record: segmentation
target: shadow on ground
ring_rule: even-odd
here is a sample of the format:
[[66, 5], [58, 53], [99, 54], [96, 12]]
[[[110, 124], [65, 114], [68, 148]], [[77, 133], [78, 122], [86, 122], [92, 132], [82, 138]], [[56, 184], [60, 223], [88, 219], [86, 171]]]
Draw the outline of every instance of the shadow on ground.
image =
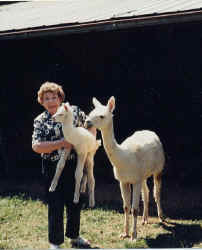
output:
[[190, 248], [194, 245], [201, 242], [202, 229], [201, 228], [199, 224], [187, 224], [167, 223], [161, 223], [162, 227], [169, 233], [159, 234], [155, 239], [151, 238], [147, 238], [145, 239], [147, 243], [150, 248]]
[[[161, 201], [162, 199], [162, 206], [165, 216], [171, 219], [182, 219], [186, 220], [202, 219], [202, 197], [199, 191], [202, 188], [198, 185], [183, 186], [176, 182], [172, 183], [164, 182], [162, 188]], [[42, 179], [8, 179], [0, 179], [0, 197], [11, 197], [16, 195], [23, 194], [23, 199], [27, 199], [40, 200], [45, 203], [45, 192]], [[96, 181], [95, 193], [96, 207], [106, 210], [114, 210], [120, 213], [123, 213], [123, 204], [120, 191], [119, 183], [116, 181], [109, 183], [104, 183], [100, 181]], [[153, 217], [157, 217], [157, 211], [152, 192], [153, 185], [151, 181], [149, 181], [150, 192], [149, 215]], [[141, 200], [140, 204], [139, 215], [142, 215], [143, 206], [143, 202]], [[88, 208], [88, 199], [86, 196], [86, 202], [85, 208]]]

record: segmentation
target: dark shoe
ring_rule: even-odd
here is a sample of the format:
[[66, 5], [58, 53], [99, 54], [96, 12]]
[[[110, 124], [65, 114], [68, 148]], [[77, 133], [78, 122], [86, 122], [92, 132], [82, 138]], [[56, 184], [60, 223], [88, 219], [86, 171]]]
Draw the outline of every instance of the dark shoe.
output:
[[90, 242], [87, 240], [83, 238], [79, 237], [75, 239], [71, 239], [70, 244], [71, 242], [72, 247], [81, 248], [90, 248]]

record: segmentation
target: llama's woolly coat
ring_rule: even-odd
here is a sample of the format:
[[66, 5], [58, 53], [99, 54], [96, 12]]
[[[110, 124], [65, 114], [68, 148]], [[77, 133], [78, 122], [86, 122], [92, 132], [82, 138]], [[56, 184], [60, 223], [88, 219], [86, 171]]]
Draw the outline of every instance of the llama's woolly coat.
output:
[[[94, 156], [97, 150], [100, 145], [100, 141], [96, 141], [96, 137], [86, 129], [82, 127], [75, 127], [73, 124], [73, 111], [71, 106], [67, 103], [59, 107], [56, 113], [52, 116], [57, 122], [62, 122], [62, 128], [64, 136], [67, 141], [72, 144], [77, 153], [78, 157], [76, 170], [75, 175], [75, 187], [74, 202], [78, 204], [80, 193], [80, 187], [83, 175], [84, 163], [87, 170], [87, 179], [89, 195], [89, 203], [90, 207], [93, 207], [95, 203], [94, 194], [95, 182], [93, 173], [94, 163]], [[85, 192], [85, 187], [81, 189]]]
[[[148, 216], [149, 193], [146, 180], [149, 176], [153, 175], [154, 179], [154, 197], [157, 204], [158, 215], [161, 221], [162, 219], [162, 212], [160, 200], [161, 178], [161, 173], [163, 169], [165, 160], [163, 148], [159, 138], [154, 132], [147, 130], [137, 131], [120, 144], [117, 143], [114, 135], [113, 120], [113, 111], [115, 107], [115, 98], [111, 96], [106, 106], [101, 104], [96, 98], [93, 98], [93, 102], [95, 109], [91, 111], [85, 123], [86, 126], [94, 126], [101, 131], [104, 147], [113, 168], [115, 178], [120, 181], [121, 194], [123, 199], [125, 216], [125, 233], [123, 237], [128, 237], [129, 233], [129, 214], [131, 207], [131, 196], [132, 198], [132, 206], [133, 226], [132, 239], [137, 238], [137, 214], [141, 189], [142, 191], [144, 203], [143, 222], [147, 224]], [[131, 193], [131, 183], [133, 186], [133, 193]]]

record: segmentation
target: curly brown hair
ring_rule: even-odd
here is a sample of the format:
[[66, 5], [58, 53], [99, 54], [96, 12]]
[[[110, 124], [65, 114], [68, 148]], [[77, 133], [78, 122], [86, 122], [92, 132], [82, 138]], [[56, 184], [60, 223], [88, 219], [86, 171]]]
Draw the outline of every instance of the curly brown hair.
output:
[[37, 94], [38, 94], [37, 100], [42, 106], [43, 101], [43, 97], [44, 93], [50, 92], [58, 94], [59, 95], [57, 96], [61, 98], [61, 102], [63, 102], [65, 98], [65, 95], [61, 85], [57, 84], [53, 82], [47, 82], [49, 81], [45, 82], [41, 85], [41, 86]]

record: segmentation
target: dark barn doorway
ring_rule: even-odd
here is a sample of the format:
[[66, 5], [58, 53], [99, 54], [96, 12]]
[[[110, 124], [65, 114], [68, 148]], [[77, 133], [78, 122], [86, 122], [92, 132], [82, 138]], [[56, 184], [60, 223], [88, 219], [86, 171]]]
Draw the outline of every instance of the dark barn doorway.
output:
[[[106, 103], [111, 94], [116, 97], [116, 108], [114, 118], [114, 124], [117, 141], [120, 142], [136, 130], [145, 129], [153, 130], [160, 136], [166, 152], [167, 162], [164, 176], [167, 180], [190, 184], [190, 180], [194, 183], [201, 181], [202, 174], [201, 165], [201, 135], [202, 119], [201, 115], [202, 71], [202, 36], [201, 31], [202, 23], [183, 23], [140, 28], [118, 31], [76, 34], [52, 37], [33, 38], [22, 40], [11, 40], [1, 41], [1, 86], [0, 95], [1, 105], [0, 154], [1, 168], [9, 175], [14, 177], [31, 178], [38, 177], [41, 171], [40, 156], [32, 152], [31, 145], [32, 124], [35, 117], [43, 110], [37, 102], [36, 97], [39, 87], [44, 80], [55, 81], [63, 85], [68, 102], [79, 105], [87, 114], [92, 108], [92, 96], [96, 97], [102, 102]], [[112, 169], [103, 148], [97, 152], [95, 163], [95, 177], [103, 181], [113, 181]]]

